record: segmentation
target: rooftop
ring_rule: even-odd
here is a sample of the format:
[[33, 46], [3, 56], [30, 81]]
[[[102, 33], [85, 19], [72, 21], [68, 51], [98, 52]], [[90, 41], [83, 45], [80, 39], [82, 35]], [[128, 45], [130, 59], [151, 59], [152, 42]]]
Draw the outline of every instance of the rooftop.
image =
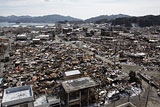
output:
[[34, 100], [33, 97], [32, 86], [28, 85], [30, 86], [24, 86], [9, 88], [4, 90], [3, 100], [2, 101], [2, 105], [8, 106], [12, 105], [21, 104], [19, 103], [29, 102]]
[[39, 35], [39, 37], [49, 37], [49, 35]]
[[26, 37], [26, 34], [19, 34], [21, 35], [17, 35], [17, 37]]
[[83, 77], [81, 78], [70, 80], [63, 82], [62, 81], [62, 85], [66, 92], [67, 93], [73, 92], [78, 90], [88, 88], [93, 87], [98, 85], [94, 80], [89, 77]]
[[126, 102], [128, 103], [125, 103], [121, 105], [117, 106], [118, 107], [137, 107], [130, 102]]
[[70, 76], [77, 75], [81, 74], [79, 70], [74, 70], [70, 71], [66, 71], [65, 73], [65, 76]]
[[34, 105], [35, 107], [48, 105], [47, 99], [46, 96], [41, 96], [35, 100]]

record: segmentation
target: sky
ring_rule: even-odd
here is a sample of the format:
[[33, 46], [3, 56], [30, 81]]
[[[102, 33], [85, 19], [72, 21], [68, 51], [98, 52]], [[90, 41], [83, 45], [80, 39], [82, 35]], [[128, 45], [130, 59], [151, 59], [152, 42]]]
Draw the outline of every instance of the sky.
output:
[[37, 16], [49, 15], [54, 14], [58, 14], [66, 16], [70, 16], [78, 18], [85, 19], [101, 15], [123, 14], [132, 15], [130, 16], [135, 16], [154, 15], [160, 15], [160, 0], [0, 0], [0, 16], [4, 16], [15, 15], [20, 16], [24, 15]]

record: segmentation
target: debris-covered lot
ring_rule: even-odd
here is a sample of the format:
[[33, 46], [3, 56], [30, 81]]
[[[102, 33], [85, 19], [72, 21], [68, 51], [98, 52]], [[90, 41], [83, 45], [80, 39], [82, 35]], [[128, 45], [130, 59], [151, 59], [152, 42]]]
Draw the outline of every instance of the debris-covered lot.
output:
[[[2, 36], [0, 42], [1, 53], [0, 66], [1, 75], [0, 79], [1, 85], [1, 91], [2, 107], [3, 105], [3, 90], [8, 88], [32, 85], [34, 97], [34, 106], [53, 106], [52, 101], [57, 101], [57, 106], [98, 106], [117, 106], [124, 103], [129, 102], [133, 103], [136, 107], [143, 107], [147, 105], [150, 107], [159, 107], [160, 105], [159, 99], [160, 91], [159, 73], [160, 67], [160, 27], [140, 28], [128, 28], [117, 26], [112, 27], [107, 24], [83, 24], [79, 25], [57, 24], [59, 25], [36, 27], [37, 26], [23, 27], [18, 27], [14, 28], [12, 27], [0, 28], [1, 32], [3, 32], [0, 36]], [[73, 90], [67, 91], [68, 87], [64, 85], [72, 85]]]

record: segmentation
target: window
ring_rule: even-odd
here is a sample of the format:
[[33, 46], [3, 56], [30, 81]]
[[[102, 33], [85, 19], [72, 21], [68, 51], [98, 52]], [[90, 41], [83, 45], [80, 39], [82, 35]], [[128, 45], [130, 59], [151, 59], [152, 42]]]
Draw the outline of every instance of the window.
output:
[[69, 100], [73, 100], [79, 98], [80, 96], [80, 91], [74, 91], [76, 92], [69, 93]]
[[21, 104], [20, 107], [28, 107], [28, 104]]

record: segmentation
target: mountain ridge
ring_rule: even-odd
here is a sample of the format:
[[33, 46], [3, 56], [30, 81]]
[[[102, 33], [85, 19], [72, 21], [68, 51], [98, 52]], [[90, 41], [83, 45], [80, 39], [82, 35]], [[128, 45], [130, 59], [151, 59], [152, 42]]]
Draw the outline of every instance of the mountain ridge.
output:
[[113, 20], [118, 18], [129, 17], [133, 17], [128, 15], [122, 14], [117, 14], [115, 15], [100, 15], [95, 17], [91, 17], [91, 18], [84, 20], [87, 22], [94, 22], [105, 19], [109, 20]]
[[146, 16], [137, 17], [123, 18], [118, 18], [112, 21], [112, 24], [115, 25], [124, 25], [128, 27], [131, 27], [133, 25], [131, 24], [136, 24], [141, 27], [157, 26], [160, 26], [160, 15], [144, 15]]
[[56, 14], [52, 14], [52, 15], [37, 16], [28, 16], [30, 15], [22, 16], [17, 16], [13, 15], [9, 16], [0, 16], [0, 22], [15, 22], [13, 23], [17, 22], [26, 23], [30, 22], [35, 23], [55, 23], [59, 21], [66, 21], [64, 20], [73, 21], [79, 21], [83, 19], [76, 18], [69, 16], [65, 16]]
[[122, 14], [112, 15], [102, 15], [94, 17], [89, 18], [85, 20], [79, 19], [81, 18], [76, 18], [69, 16], [65, 16], [57, 14], [51, 14], [51, 15], [35, 16], [31, 16], [27, 15], [19, 16], [14, 15], [8, 16], [0, 16], [0, 22], [15, 22], [13, 23], [17, 22], [28, 23], [28, 22], [39, 23], [55, 23], [61, 21], [78, 21], [91, 22], [95, 22], [102, 19], [112, 20], [118, 18], [125, 17], [129, 17], [131, 16]]

